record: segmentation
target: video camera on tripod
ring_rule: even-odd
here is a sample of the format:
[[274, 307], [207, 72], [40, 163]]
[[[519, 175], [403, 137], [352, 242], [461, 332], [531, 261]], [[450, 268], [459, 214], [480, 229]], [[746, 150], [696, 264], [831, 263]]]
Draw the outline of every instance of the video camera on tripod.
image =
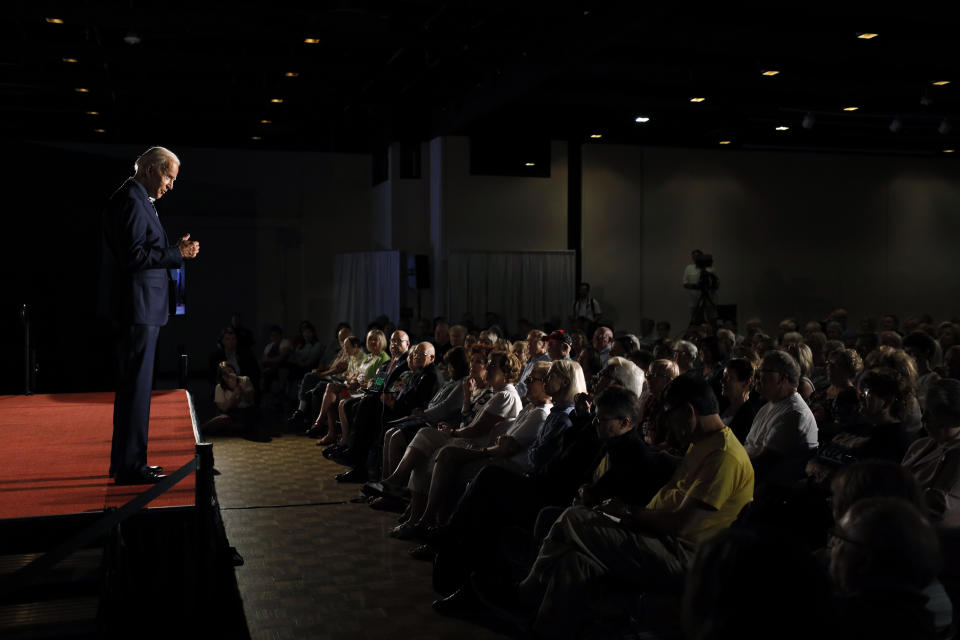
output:
[[717, 276], [712, 272], [708, 270], [713, 264], [713, 258], [711, 254], [701, 254], [694, 256], [694, 263], [699, 271], [699, 278], [697, 288], [703, 293], [708, 293], [718, 289], [719, 283]]

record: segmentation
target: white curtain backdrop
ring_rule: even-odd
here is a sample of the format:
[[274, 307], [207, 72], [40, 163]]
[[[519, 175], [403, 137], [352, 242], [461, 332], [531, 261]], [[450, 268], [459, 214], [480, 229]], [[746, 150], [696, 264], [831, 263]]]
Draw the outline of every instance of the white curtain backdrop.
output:
[[451, 252], [448, 261], [448, 309], [451, 320], [455, 321], [461, 318], [464, 312], [471, 312], [477, 326], [483, 325], [486, 312], [491, 311], [498, 314], [511, 332], [516, 330], [519, 318], [525, 318], [535, 324], [550, 320], [563, 324], [570, 312], [575, 295], [575, 251], [552, 251], [548, 252]]
[[353, 252], [336, 254], [334, 270], [334, 293], [332, 309], [334, 322], [345, 320], [351, 323], [355, 331], [362, 332], [369, 322], [383, 313], [394, 323], [398, 322], [400, 306], [400, 251], [377, 251], [375, 252]]

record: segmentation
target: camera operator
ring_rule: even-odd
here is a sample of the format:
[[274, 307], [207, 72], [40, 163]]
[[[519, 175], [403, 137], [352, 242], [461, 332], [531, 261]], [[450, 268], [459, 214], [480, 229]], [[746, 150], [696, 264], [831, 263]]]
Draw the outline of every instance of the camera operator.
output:
[[691, 252], [692, 263], [686, 266], [683, 275], [683, 287], [688, 290], [688, 306], [691, 319], [690, 324], [711, 322], [716, 318], [717, 290], [720, 284], [713, 267], [713, 255], [705, 254], [700, 249], [696, 249]]

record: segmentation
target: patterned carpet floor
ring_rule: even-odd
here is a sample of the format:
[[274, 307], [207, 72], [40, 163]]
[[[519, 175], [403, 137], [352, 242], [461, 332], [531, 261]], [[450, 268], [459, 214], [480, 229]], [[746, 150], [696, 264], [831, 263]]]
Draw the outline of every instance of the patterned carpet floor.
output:
[[251, 636], [254, 640], [396, 638], [429, 640], [505, 637], [466, 621], [441, 616], [432, 611], [430, 604], [437, 597], [431, 587], [431, 565], [408, 556], [415, 543], [398, 541], [387, 536], [398, 516], [349, 501], [359, 496], [359, 484], [338, 485], [333, 476], [345, 468], [323, 458], [315, 440], [295, 435], [276, 437], [267, 444], [224, 435], [208, 437], [214, 445], [217, 490], [228, 537], [246, 561], [236, 572]]

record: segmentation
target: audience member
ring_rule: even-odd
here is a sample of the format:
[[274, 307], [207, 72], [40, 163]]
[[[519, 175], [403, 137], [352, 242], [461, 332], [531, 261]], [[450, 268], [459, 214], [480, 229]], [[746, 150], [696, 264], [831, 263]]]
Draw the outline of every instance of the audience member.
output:
[[490, 439], [496, 425], [506, 419], [516, 418], [521, 408], [521, 401], [513, 384], [519, 376], [520, 370], [519, 363], [513, 354], [493, 353], [487, 364], [487, 383], [496, 391], [476, 418], [465, 427], [456, 428], [447, 423], [440, 422], [436, 428], [426, 427], [417, 432], [396, 468], [382, 480], [382, 485], [392, 488], [393, 493], [401, 493], [403, 487], [409, 483], [411, 494], [411, 502], [408, 520], [394, 529], [391, 536], [404, 539], [415, 537], [419, 532], [419, 521], [425, 509], [437, 450], [451, 442], [465, 446], [485, 447], [491, 444]]
[[242, 375], [249, 378], [254, 386], [255, 390], [259, 389], [260, 381], [260, 371], [259, 364], [249, 347], [241, 347], [235, 328], [229, 325], [221, 330], [218, 341], [218, 349], [210, 355], [209, 361], [210, 367], [210, 382], [215, 385], [221, 377], [220, 364], [225, 361], [230, 364], [237, 375]]
[[817, 424], [809, 408], [797, 392], [800, 375], [799, 367], [794, 359], [784, 351], [773, 350], [764, 355], [759, 372], [759, 392], [768, 402], [758, 411], [743, 446], [749, 455], [757, 476], [758, 483], [788, 485], [801, 478], [804, 466], [818, 443]]
[[[786, 345], [784, 350], [792, 356], [797, 363], [800, 369], [800, 380], [798, 384], [798, 392], [804, 400], [809, 405], [811, 397], [815, 389], [814, 385], [811, 379], [813, 368], [813, 356], [811, 348], [802, 342], [793, 341]], [[799, 333], [796, 335], [802, 339]]]
[[960, 381], [948, 378], [936, 381], [930, 385], [926, 398], [926, 410], [923, 414], [923, 425], [929, 436], [919, 438], [910, 446], [901, 463], [914, 475], [923, 490], [930, 517], [946, 526], [956, 527], [960, 522]]
[[933, 527], [915, 507], [905, 500], [894, 498], [866, 498], [854, 503], [841, 518], [832, 534], [830, 561], [830, 575], [838, 593], [837, 607], [840, 618], [839, 628], [841, 637], [936, 638], [933, 614], [926, 608], [927, 596], [922, 591], [935, 580], [940, 569], [939, 541]]
[[220, 413], [205, 423], [200, 430], [201, 434], [236, 428], [242, 432], [247, 439], [260, 442], [269, 442], [270, 438], [260, 431], [258, 411], [255, 402], [255, 389], [249, 376], [238, 376], [233, 366], [228, 361], [222, 361], [218, 367], [218, 379], [214, 393], [214, 401]]
[[757, 413], [766, 401], [760, 394], [753, 390], [755, 373], [755, 366], [749, 359], [736, 357], [727, 361], [723, 369], [722, 384], [722, 398], [727, 402], [721, 402], [721, 406], [726, 405], [721, 414], [721, 420], [730, 428], [741, 443], [745, 441]]
[[649, 393], [642, 405], [640, 421], [642, 436], [646, 442], [659, 448], [668, 448], [668, 428], [663, 419], [663, 411], [662, 394], [670, 382], [679, 376], [679, 368], [674, 360], [658, 359], [651, 363], [647, 377]]
[[[361, 350], [359, 363], [354, 360], [353, 372], [349, 366], [342, 385], [335, 382], [328, 383], [322, 395], [321, 406], [316, 420], [308, 435], [318, 435], [326, 421], [326, 434], [317, 442], [318, 446], [324, 446], [338, 442], [346, 443], [347, 433], [342, 431], [338, 437], [335, 416], [339, 402], [348, 398], [353, 394], [369, 387], [375, 379], [377, 370], [391, 358], [386, 351], [387, 342], [382, 330], [374, 329], [368, 332], [366, 339], [366, 346], [368, 353], [364, 356]], [[344, 341], [344, 349], [351, 339], [358, 340], [351, 336]]]
[[904, 389], [906, 382], [900, 374], [892, 369], [885, 368], [868, 370], [859, 380], [861, 423], [845, 426], [827, 442], [822, 443], [816, 456], [807, 463], [806, 473], [822, 486], [828, 485], [837, 469], [860, 460], [879, 459], [900, 462], [910, 444], [910, 440], [900, 420], [905, 409], [901, 399], [905, 396]]
[[832, 430], [841, 425], [850, 424], [856, 420], [856, 413], [859, 406], [859, 399], [855, 384], [855, 380], [863, 368], [861, 357], [854, 349], [838, 348], [828, 353], [826, 371], [829, 384], [827, 388], [815, 391], [810, 400], [809, 404], [819, 427]]
[[596, 299], [590, 296], [590, 284], [585, 282], [580, 282], [577, 288], [577, 294], [572, 306], [571, 319], [575, 321], [580, 318], [584, 318], [590, 322], [598, 322], [602, 316], [602, 311], [599, 304]]
[[611, 344], [613, 340], [613, 332], [609, 327], [603, 326], [599, 326], [595, 331], [593, 335], [592, 342], [593, 347], [601, 359], [602, 366], [606, 366], [607, 362], [611, 355]]
[[916, 394], [920, 402], [921, 409], [923, 409], [927, 390], [932, 383], [940, 379], [941, 375], [932, 368], [932, 360], [936, 353], [936, 341], [927, 333], [920, 331], [916, 331], [903, 338], [903, 350], [913, 358], [917, 369]]
[[691, 445], [673, 476], [643, 508], [613, 500], [605, 502], [597, 511], [580, 506], [569, 507], [553, 524], [527, 577], [513, 590], [496, 590], [479, 583], [472, 585], [483, 602], [498, 610], [504, 604], [516, 606], [531, 603], [532, 631], [546, 638], [577, 637], [590, 613], [603, 578], [611, 578], [642, 592], [679, 591], [685, 572], [698, 545], [730, 525], [753, 496], [753, 471], [743, 447], [719, 418], [717, 400], [704, 381], [680, 376], [664, 391], [665, 411], [672, 426]]
[[516, 386], [518, 393], [521, 397], [525, 397], [526, 393], [525, 380], [530, 373], [537, 362], [550, 361], [551, 359], [547, 352], [547, 343], [545, 338], [546, 334], [542, 331], [535, 329], [528, 332], [526, 337], [528, 348], [528, 358]]
[[681, 376], [695, 376], [700, 373], [695, 369], [698, 353], [698, 349], [695, 344], [687, 340], [679, 340], [673, 344], [673, 359], [677, 365]]
[[[338, 331], [337, 339], [340, 345], [339, 353], [326, 370], [315, 368], [305, 373], [301, 379], [298, 389], [298, 406], [288, 419], [288, 426], [293, 429], [298, 430], [304, 426], [309, 414], [310, 404], [314, 397], [322, 397], [321, 387], [325, 387], [330, 375], [340, 375], [345, 374], [350, 361], [351, 355], [344, 343], [353, 333], [351, 329], [344, 327]], [[306, 361], [299, 355], [299, 350], [293, 354], [292, 358], [299, 365]], [[312, 326], [304, 328], [303, 333], [305, 337], [312, 330]]]
[[546, 337], [546, 346], [549, 357], [553, 361], [570, 358], [572, 342], [570, 335], [562, 330], [555, 330]]

